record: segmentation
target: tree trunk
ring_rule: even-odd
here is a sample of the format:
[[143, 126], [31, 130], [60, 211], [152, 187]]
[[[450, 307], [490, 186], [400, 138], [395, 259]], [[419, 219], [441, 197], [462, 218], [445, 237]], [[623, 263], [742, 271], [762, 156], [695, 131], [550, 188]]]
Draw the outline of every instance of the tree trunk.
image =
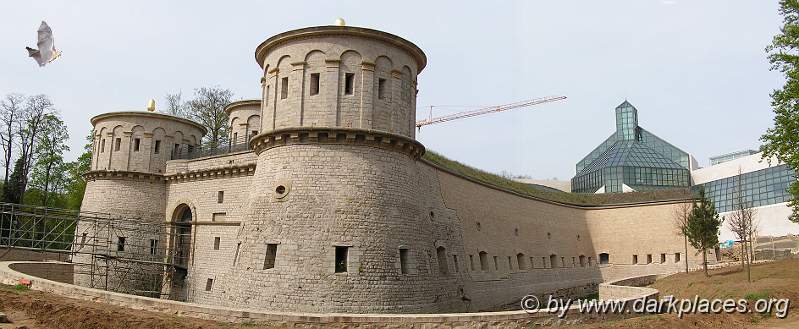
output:
[[746, 250], [745, 243], [742, 239], [741, 244], [741, 261], [742, 271], [746, 269], [745, 263], [746, 255], [747, 251]]
[[706, 278], [707, 277], [709, 277], [708, 267], [707, 260], [707, 249], [703, 248], [702, 250], [703, 258], [703, 266]]
[[684, 235], [684, 243], [685, 251], [684, 256], [685, 272], [687, 273], [689, 272], [688, 255], [688, 242], [687, 237], [688, 236]]

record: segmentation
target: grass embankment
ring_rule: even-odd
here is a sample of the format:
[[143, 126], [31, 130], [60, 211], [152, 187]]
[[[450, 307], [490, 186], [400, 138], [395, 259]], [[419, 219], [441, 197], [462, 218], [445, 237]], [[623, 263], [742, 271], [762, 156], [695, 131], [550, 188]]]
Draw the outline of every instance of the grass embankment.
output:
[[690, 189], [686, 188], [681, 188], [625, 193], [606, 193], [602, 194], [570, 193], [550, 190], [533, 185], [519, 182], [469, 166], [447, 158], [428, 149], [422, 158], [428, 162], [444, 170], [473, 179], [482, 183], [523, 195], [567, 204], [582, 206], [595, 206], [668, 200], [682, 200], [694, 197]]
[[649, 315], [636, 318], [576, 326], [571, 328], [714, 328], [799, 328], [799, 315], [795, 314], [799, 307], [799, 260], [785, 260], [781, 261], [753, 266], [752, 271], [753, 282], [747, 282], [746, 272], [737, 266], [711, 271], [711, 276], [706, 278], [702, 271], [676, 274], [657, 281], [651, 287], [658, 289], [662, 298], [671, 294], [678, 298], [693, 298], [697, 296], [708, 299], [718, 298], [722, 299], [731, 298], [736, 300], [742, 298], [752, 301], [759, 299], [786, 298], [792, 300], [787, 319], [779, 319], [767, 314], [716, 314], [686, 315], [681, 320], [674, 314]]

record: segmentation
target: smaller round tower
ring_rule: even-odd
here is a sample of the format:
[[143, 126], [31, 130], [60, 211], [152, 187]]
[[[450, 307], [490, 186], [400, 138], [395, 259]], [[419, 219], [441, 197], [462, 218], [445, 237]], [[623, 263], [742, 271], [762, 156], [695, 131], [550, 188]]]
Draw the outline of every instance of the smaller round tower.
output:
[[[81, 221], [76, 229], [76, 235], [83, 237], [73, 245], [74, 256], [73, 261], [79, 269], [75, 271], [75, 284], [123, 292], [148, 291], [155, 295], [160, 284], [160, 278], [145, 276], [150, 272], [160, 275], [157, 264], [152, 271], [127, 268], [122, 260], [117, 265], [115, 260], [134, 259], [156, 263], [164, 260], [164, 250], [168, 243], [164, 229], [166, 188], [163, 178], [166, 162], [197, 146], [206, 130], [203, 126], [188, 120], [164, 114], [140, 111], [126, 111], [101, 114], [93, 117], [92, 157], [90, 171], [85, 174], [87, 183], [81, 208], [82, 213], [96, 217], [97, 224], [91, 220]], [[104, 263], [98, 265], [98, 258]], [[142, 225], [148, 223], [160, 225]], [[98, 256], [107, 255], [107, 259]]]
[[232, 145], [237, 146], [242, 145], [245, 149], [250, 139], [261, 131], [261, 101], [256, 98], [251, 100], [244, 100], [233, 102], [226, 106], [224, 110], [228, 115], [229, 119], [230, 135], [229, 137]]

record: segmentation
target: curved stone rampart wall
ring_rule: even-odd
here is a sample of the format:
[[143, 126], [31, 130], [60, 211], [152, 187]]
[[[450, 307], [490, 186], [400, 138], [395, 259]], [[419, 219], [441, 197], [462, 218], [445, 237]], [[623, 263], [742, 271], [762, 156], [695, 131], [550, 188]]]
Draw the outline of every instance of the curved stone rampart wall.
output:
[[[261, 153], [250, 190], [247, 213], [243, 218], [238, 237], [240, 248], [231, 271], [212, 292], [216, 294], [224, 293], [222, 305], [233, 307], [256, 306], [285, 311], [309, 311], [358, 313], [373, 312], [432, 312], [465, 308], [462, 291], [465, 272], [460, 266], [456, 269], [453, 256], [462, 256], [461, 233], [453, 212], [442, 205], [436, 183], [420, 173], [419, 163], [406, 153], [355, 144], [299, 144], [271, 148]], [[336, 248], [347, 248], [345, 271], [337, 272]], [[274, 267], [266, 268], [265, 261], [269, 244], [277, 247]]]

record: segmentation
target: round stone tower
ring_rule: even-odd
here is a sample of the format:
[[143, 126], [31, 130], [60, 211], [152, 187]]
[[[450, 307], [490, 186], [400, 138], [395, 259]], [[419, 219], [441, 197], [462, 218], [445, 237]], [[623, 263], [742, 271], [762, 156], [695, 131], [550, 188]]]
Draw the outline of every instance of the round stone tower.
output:
[[241, 148], [246, 149], [249, 140], [261, 131], [261, 101], [256, 99], [251, 100], [244, 100], [233, 102], [226, 106], [224, 110], [228, 114], [230, 131], [230, 137], [231, 144], [235, 147], [241, 146]]
[[247, 215], [243, 219], [233, 268], [222, 284], [223, 303], [228, 306], [311, 312], [430, 312], [456, 309], [461, 302], [457, 277], [447, 268], [445, 247], [433, 237], [432, 212], [427, 208], [421, 180], [417, 162], [425, 148], [414, 139], [416, 78], [427, 62], [420, 47], [400, 37], [373, 29], [339, 26], [320, 26], [285, 32], [269, 38], [256, 49], [255, 58], [263, 70], [262, 131], [249, 142], [259, 159], [250, 189]]
[[[196, 146], [206, 132], [205, 128], [191, 121], [167, 115], [149, 112], [128, 111], [101, 114], [90, 119], [93, 126], [91, 169], [85, 175], [87, 183], [81, 210], [88, 220], [79, 222], [76, 233], [78, 238], [73, 247], [75, 254], [73, 261], [79, 269], [75, 271], [75, 282], [82, 285], [118, 291], [157, 295], [160, 284], [158, 276], [163, 273], [163, 267], [156, 265], [144, 265], [148, 262], [158, 263], [164, 261], [164, 251], [168, 242], [164, 231], [166, 188], [162, 175], [168, 161]], [[158, 225], [145, 225], [152, 222]]]

